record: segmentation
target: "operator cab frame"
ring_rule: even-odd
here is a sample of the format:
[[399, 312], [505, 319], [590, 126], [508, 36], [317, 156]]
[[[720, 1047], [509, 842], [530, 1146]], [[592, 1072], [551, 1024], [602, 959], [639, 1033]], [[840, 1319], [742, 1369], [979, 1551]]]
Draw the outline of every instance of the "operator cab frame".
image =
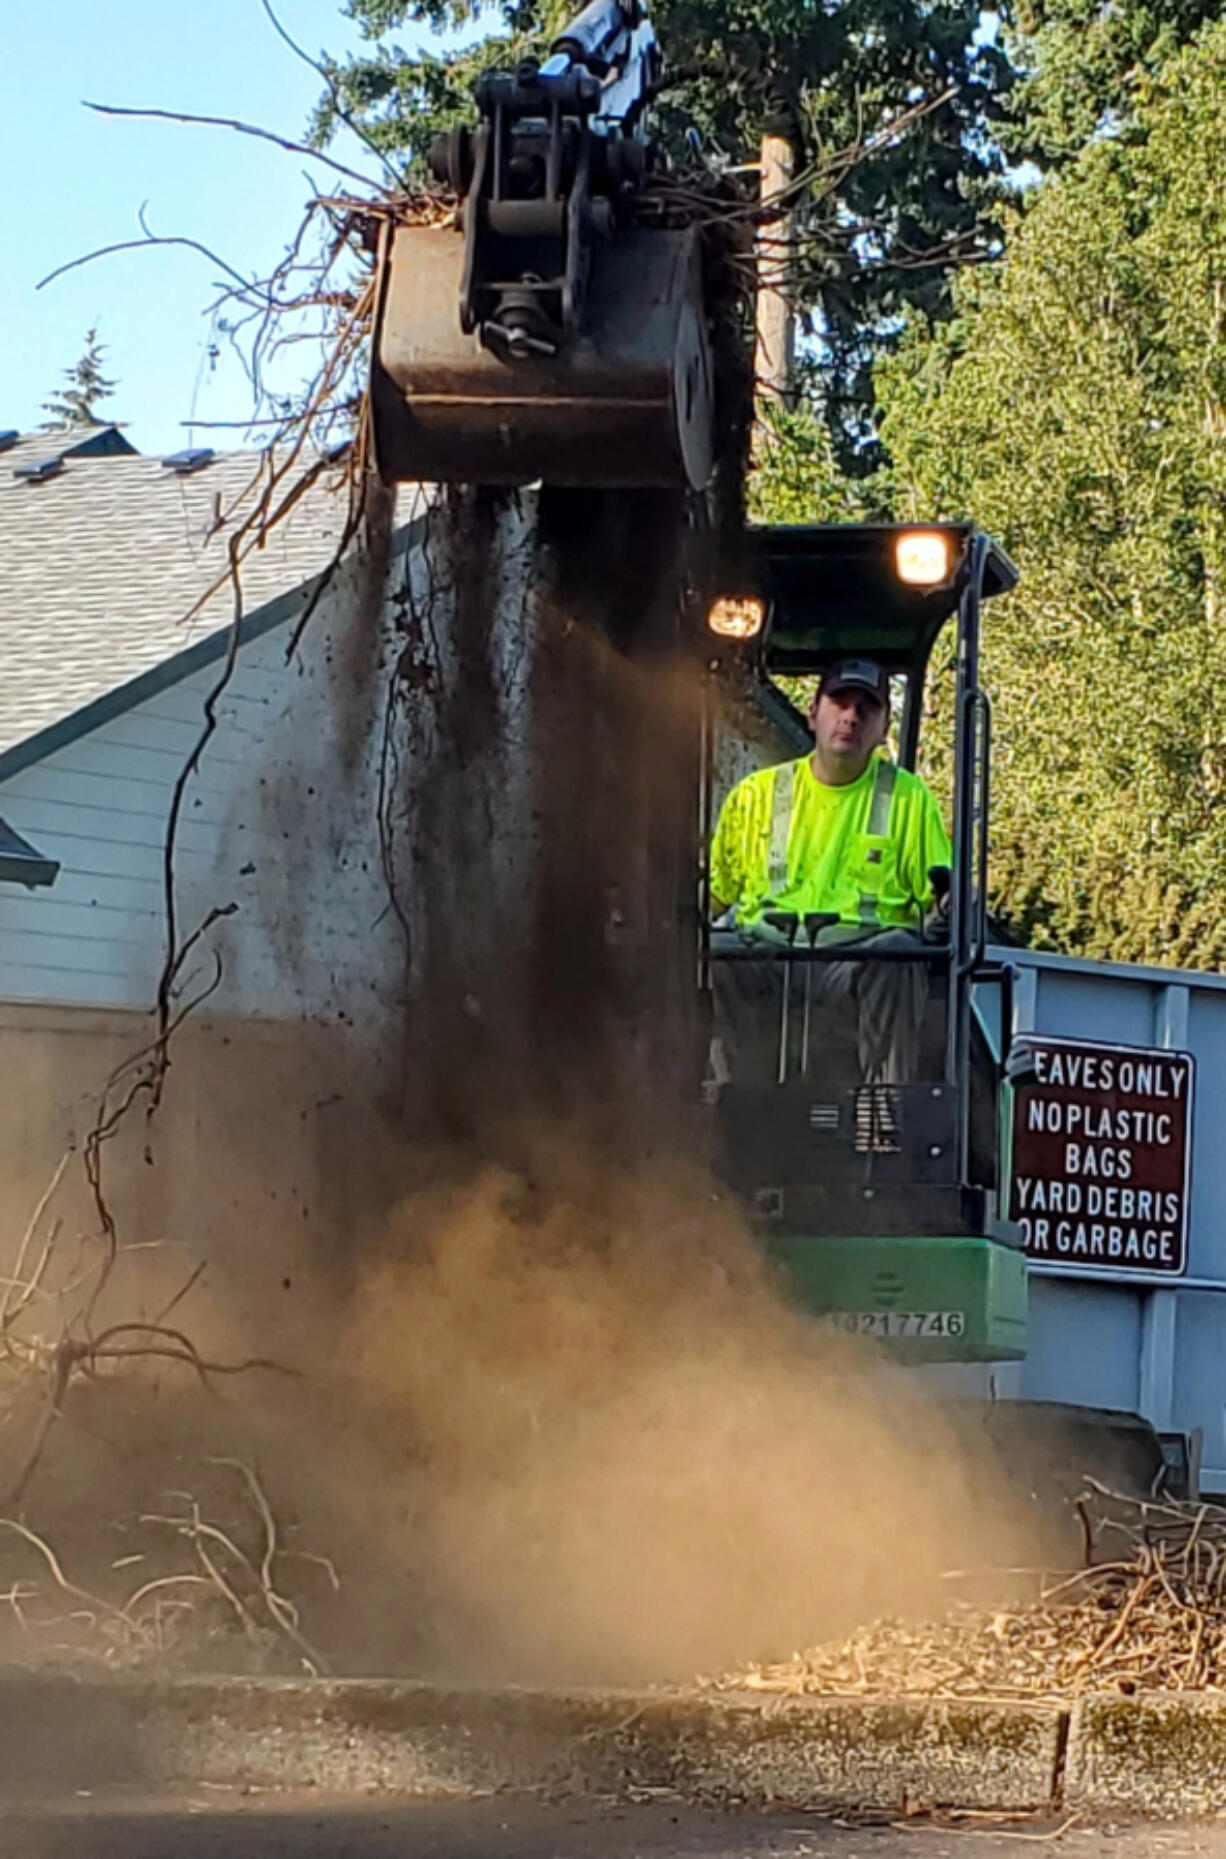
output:
[[[930, 1359], [1000, 1359], [1023, 1352], [1024, 1264], [999, 1210], [1000, 1155], [1012, 1014], [1012, 970], [987, 958], [987, 870], [992, 707], [979, 679], [982, 603], [1014, 587], [1018, 572], [998, 544], [970, 524], [777, 526], [747, 529], [735, 568], [723, 577], [708, 612], [713, 688], [730, 669], [757, 683], [768, 704], [781, 702], [774, 675], [817, 675], [841, 657], [872, 658], [904, 686], [898, 729], [898, 764], [915, 769], [930, 658], [948, 620], [955, 619], [954, 784], [948, 940], [888, 955], [867, 943], [820, 944], [816, 928], [797, 922], [784, 946], [756, 945], [710, 925], [708, 860], [702, 866], [700, 983], [709, 993], [714, 963], [750, 960], [782, 963], [778, 1075], [751, 1085], [727, 1084], [718, 1095], [720, 1170], [788, 1265], [802, 1301], [826, 1310], [866, 1304], [917, 1303], [911, 1281], [930, 1267], [939, 1307], [950, 1316], [948, 1287], [964, 1269], [980, 1273], [979, 1286], [962, 1297], [964, 1324], [956, 1340], [938, 1336], [909, 1352]], [[813, 964], [866, 960], [922, 961], [946, 1012], [940, 1053], [927, 1075], [906, 1085], [833, 1087], [810, 1062], [808, 987]], [[878, 1143], [865, 1128], [862, 1105], [872, 1090], [889, 1093], [896, 1140]], [[714, 823], [714, 715], [709, 702], [704, 730], [704, 845], [709, 848]], [[973, 1010], [974, 989], [1000, 988], [999, 1049], [988, 1047]], [[798, 998], [804, 1018], [800, 1076], [789, 1068], [796, 1041], [786, 1022]]]

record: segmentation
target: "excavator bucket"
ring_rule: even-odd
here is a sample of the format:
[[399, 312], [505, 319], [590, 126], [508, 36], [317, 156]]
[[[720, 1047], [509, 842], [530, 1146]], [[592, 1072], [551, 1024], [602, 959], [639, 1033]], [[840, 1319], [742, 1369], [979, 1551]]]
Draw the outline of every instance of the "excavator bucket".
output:
[[371, 394], [377, 464], [384, 480], [506, 485], [540, 482], [558, 486], [702, 488], [714, 465], [712, 369], [702, 302], [700, 255], [695, 232], [623, 227], [592, 246], [580, 322], [553, 354], [500, 349], [462, 326], [466, 239], [453, 227], [400, 227], [393, 240], [375, 337]]

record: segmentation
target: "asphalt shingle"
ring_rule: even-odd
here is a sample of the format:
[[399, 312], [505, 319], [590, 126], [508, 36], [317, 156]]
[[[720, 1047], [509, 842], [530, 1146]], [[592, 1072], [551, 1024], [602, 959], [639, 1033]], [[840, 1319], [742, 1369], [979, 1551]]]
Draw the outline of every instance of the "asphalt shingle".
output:
[[[64, 458], [62, 470], [40, 483], [15, 475], [19, 468], [62, 455], [81, 435], [37, 432], [0, 451], [0, 751], [40, 731], [230, 623], [234, 598], [227, 580], [190, 621], [184, 616], [228, 570], [228, 540], [258, 500], [264, 456], [258, 452], [220, 453], [201, 468], [180, 477], [157, 458], [134, 453]], [[347, 502], [339, 469], [329, 470], [247, 559], [241, 574], [248, 613], [311, 578], [329, 563], [344, 526]]]

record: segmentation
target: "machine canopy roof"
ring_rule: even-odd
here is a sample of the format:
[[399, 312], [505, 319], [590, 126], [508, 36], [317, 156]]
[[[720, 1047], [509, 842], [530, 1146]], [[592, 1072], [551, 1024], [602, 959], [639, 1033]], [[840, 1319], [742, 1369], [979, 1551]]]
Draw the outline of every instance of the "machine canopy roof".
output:
[[[762, 527], [748, 532], [755, 580], [768, 605], [763, 651], [766, 669], [772, 673], [799, 674], [817, 672], [833, 659], [848, 654], [872, 657], [895, 673], [922, 673], [943, 623], [957, 608], [965, 582], [974, 531], [971, 525], [835, 525]], [[951, 567], [948, 577], [937, 587], [911, 586], [898, 577], [895, 550], [899, 537], [920, 529], [947, 537]], [[982, 592], [985, 598], [1008, 590], [1016, 584], [1017, 571], [1002, 550], [989, 539]]]

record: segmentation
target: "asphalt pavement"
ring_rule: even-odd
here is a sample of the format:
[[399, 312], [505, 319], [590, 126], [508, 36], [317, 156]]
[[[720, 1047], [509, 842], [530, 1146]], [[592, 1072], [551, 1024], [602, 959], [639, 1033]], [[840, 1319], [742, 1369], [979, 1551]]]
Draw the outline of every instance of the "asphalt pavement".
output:
[[897, 1821], [689, 1809], [662, 1799], [635, 1805], [497, 1797], [475, 1800], [352, 1803], [305, 1797], [243, 1796], [216, 1789], [171, 1800], [84, 1797], [50, 1805], [0, 1806], [0, 1859], [1021, 1859], [1049, 1852], [1065, 1859], [1226, 1859], [1226, 1820], [1194, 1823], [1087, 1823], [1064, 1816], [1048, 1821], [1018, 1820], [994, 1827], [975, 1819]]

